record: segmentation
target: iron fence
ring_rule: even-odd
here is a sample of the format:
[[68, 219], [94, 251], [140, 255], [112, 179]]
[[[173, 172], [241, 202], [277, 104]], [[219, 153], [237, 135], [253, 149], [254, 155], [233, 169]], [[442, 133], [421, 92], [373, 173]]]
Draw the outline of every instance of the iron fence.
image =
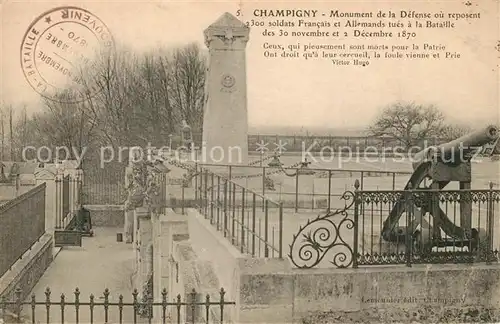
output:
[[[344, 150], [356, 151], [356, 149], [363, 150], [368, 147], [377, 147], [386, 152], [395, 146], [404, 147], [404, 143], [395, 138], [387, 137], [365, 136], [338, 136], [328, 135], [324, 136], [318, 135], [295, 135], [273, 134], [249, 134], [247, 139], [248, 143], [248, 148], [250, 152], [258, 152], [262, 149], [262, 145], [265, 144], [270, 147], [276, 147], [280, 146], [286, 149], [287, 152], [303, 152], [306, 147], [311, 152], [319, 152], [326, 147], [332, 148], [332, 151], [337, 152]], [[193, 132], [193, 141], [197, 147], [201, 147], [202, 141], [202, 134], [199, 132]], [[424, 140], [430, 145], [435, 145], [440, 143], [449, 141], [449, 139], [429, 138]], [[183, 143], [180, 136], [172, 139], [172, 148], [182, 147]]]
[[77, 204], [81, 201], [81, 194], [82, 180], [78, 174], [73, 176], [68, 174], [67, 176], [56, 177], [55, 184], [55, 201], [56, 205], [55, 216], [55, 229], [65, 229], [70, 224], [75, 212], [77, 208]]
[[495, 228], [495, 211], [499, 208], [500, 190], [493, 190], [491, 184], [488, 190], [442, 190], [418, 189], [399, 191], [361, 191], [358, 184], [355, 190], [345, 192], [342, 198], [347, 202], [346, 207], [335, 210], [308, 221], [294, 236], [290, 249], [289, 257], [294, 265], [300, 268], [327, 267], [332, 265], [341, 268], [368, 265], [411, 264], [443, 263], [498, 262], [498, 240], [495, 235], [499, 228]]
[[57, 176], [55, 180], [55, 199], [56, 203], [55, 218], [56, 218], [55, 223], [55, 228], [60, 229], [64, 228], [64, 222], [70, 211], [70, 194], [69, 190], [70, 186], [70, 175], [64, 176]]
[[121, 205], [126, 199], [126, 192], [124, 184], [126, 163], [122, 163], [116, 162], [102, 166], [97, 163], [92, 161], [88, 162], [84, 161], [83, 168], [84, 178], [82, 188], [82, 203], [86, 205]]
[[0, 277], [8, 271], [32, 246], [45, 232], [45, 202], [46, 184], [44, 183], [0, 206]]
[[[399, 171], [377, 171], [342, 169], [331, 169], [302, 167], [275, 167], [252, 165], [225, 165], [220, 173], [239, 185], [250, 189], [277, 202], [283, 202], [283, 207], [287, 209], [293, 209], [297, 212], [306, 209], [311, 210], [322, 209], [327, 211], [345, 206], [345, 202], [341, 200], [342, 192], [350, 190], [355, 179], [360, 179], [360, 190], [390, 189], [395, 190], [399, 187], [404, 187], [411, 172]], [[195, 165], [194, 169], [214, 167], [221, 170], [221, 165], [204, 163]]]
[[[234, 245], [243, 253], [258, 256], [283, 258], [283, 214], [284, 210], [283, 203], [276, 202], [229, 179], [204, 168], [199, 168], [191, 180], [194, 184], [194, 198], [197, 208], [204, 217]], [[184, 185], [181, 196], [184, 201]]]
[[[235, 305], [235, 302], [225, 300], [225, 292], [222, 288], [218, 293], [218, 300], [214, 300], [210, 294], [203, 296], [194, 289], [186, 295], [184, 301], [180, 294], [172, 301], [168, 301], [166, 288], [161, 293], [161, 301], [156, 302], [149, 298], [144, 302], [140, 301], [138, 290], [134, 290], [131, 295], [131, 301], [125, 301], [125, 297], [121, 293], [114, 302], [109, 290], [105, 289], [102, 295], [97, 298], [92, 293], [86, 301], [82, 301], [78, 287], [73, 293], [73, 301], [68, 301], [65, 295], [61, 294], [58, 300], [51, 299], [51, 290], [46, 288], [44, 300], [37, 300], [36, 296], [32, 295], [29, 301], [22, 300], [22, 292], [19, 288], [15, 291], [14, 300], [8, 300], [3, 296], [0, 302], [3, 318], [6, 323], [18, 322], [43, 323], [108, 323], [112, 322], [119, 323], [155, 323], [224, 323], [227, 312], [225, 307]], [[43, 319], [39, 319], [37, 312], [40, 308], [44, 309]], [[22, 306], [29, 306], [29, 310], [24, 310]]]

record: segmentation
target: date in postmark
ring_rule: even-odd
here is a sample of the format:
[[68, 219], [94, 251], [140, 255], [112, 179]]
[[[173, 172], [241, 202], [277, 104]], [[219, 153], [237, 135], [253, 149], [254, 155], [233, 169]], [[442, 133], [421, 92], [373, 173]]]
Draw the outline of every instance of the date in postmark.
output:
[[99, 92], [98, 83], [95, 74], [102, 63], [107, 61], [114, 53], [115, 47], [112, 35], [107, 26], [95, 15], [87, 10], [77, 7], [64, 6], [55, 8], [43, 13], [34, 20], [28, 28], [23, 38], [20, 51], [21, 66], [27, 81], [36, 92], [50, 100], [71, 103], [83, 101]]

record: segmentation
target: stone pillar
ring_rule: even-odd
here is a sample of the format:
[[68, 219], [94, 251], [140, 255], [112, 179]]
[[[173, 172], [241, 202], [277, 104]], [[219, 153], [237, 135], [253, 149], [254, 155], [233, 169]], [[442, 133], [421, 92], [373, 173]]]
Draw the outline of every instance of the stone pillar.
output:
[[75, 207], [78, 208], [80, 204], [83, 204], [82, 194], [83, 184], [83, 171], [82, 169], [79, 169], [75, 170]]
[[[167, 290], [167, 294], [169, 302], [175, 297], [177, 293], [174, 289], [176, 278], [177, 270], [172, 254], [174, 241], [188, 239], [188, 227], [186, 217], [175, 213], [171, 209], [167, 209], [166, 215], [157, 215], [153, 223], [154, 261], [153, 269], [154, 277], [154, 297], [156, 302], [161, 302], [161, 292], [165, 287]], [[154, 313], [154, 319], [161, 319], [161, 308], [159, 307]], [[167, 312], [176, 311], [170, 308], [167, 308]]]
[[205, 43], [209, 49], [209, 67], [207, 72], [206, 87], [207, 99], [205, 103], [203, 129], [203, 139], [201, 157], [202, 162], [211, 163], [234, 164], [247, 164], [248, 158], [248, 122], [246, 76], [246, 45], [249, 38], [249, 28], [231, 14], [226, 12], [215, 22], [204, 31]]
[[35, 170], [35, 177], [37, 186], [43, 183], [46, 183], [45, 210], [45, 229], [47, 233], [53, 233], [55, 228], [56, 214], [56, 181], [56, 170], [47, 168], [39, 168]]
[[135, 214], [134, 221], [136, 234], [136, 272], [134, 288], [137, 288], [142, 299], [143, 287], [147, 280], [147, 275], [148, 271], [151, 267], [148, 263], [149, 256], [148, 255], [148, 248], [152, 243], [152, 236], [151, 215], [148, 208], [143, 207], [135, 208]]
[[55, 211], [56, 209], [55, 218], [55, 228], [62, 228], [63, 226], [63, 220], [65, 215], [63, 215], [63, 190], [64, 170], [59, 168], [58, 167], [55, 181], [56, 183], [56, 190], [55, 194], [56, 198], [55, 200], [56, 206]]
[[[128, 243], [132, 243], [134, 239], [133, 238], [135, 232], [134, 225], [134, 211], [132, 210], [125, 210], [124, 213], [124, 230], [125, 242]], [[132, 175], [132, 167], [128, 166], [125, 171], [125, 187], [128, 188], [130, 184], [130, 178]]]

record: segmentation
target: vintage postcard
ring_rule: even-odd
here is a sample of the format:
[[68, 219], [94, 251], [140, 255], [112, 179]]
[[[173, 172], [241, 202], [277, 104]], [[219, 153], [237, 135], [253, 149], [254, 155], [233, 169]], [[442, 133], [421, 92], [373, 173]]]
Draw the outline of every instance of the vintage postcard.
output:
[[497, 0], [401, 1], [135, 1], [41, 1], [3, 0], [0, 5], [0, 323], [441, 323], [500, 323], [500, 114], [499, 106], [500, 8]]

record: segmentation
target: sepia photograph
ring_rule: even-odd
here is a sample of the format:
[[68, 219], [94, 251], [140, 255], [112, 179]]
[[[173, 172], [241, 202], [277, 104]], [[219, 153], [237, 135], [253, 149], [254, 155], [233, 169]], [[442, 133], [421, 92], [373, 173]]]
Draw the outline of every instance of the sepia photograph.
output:
[[0, 13], [0, 324], [15, 323], [156, 323], [169, 324], [228, 323], [309, 324], [354, 323], [500, 323], [500, 7], [497, 0], [398, 1], [394, 0], [235, 1], [1, 0]]

